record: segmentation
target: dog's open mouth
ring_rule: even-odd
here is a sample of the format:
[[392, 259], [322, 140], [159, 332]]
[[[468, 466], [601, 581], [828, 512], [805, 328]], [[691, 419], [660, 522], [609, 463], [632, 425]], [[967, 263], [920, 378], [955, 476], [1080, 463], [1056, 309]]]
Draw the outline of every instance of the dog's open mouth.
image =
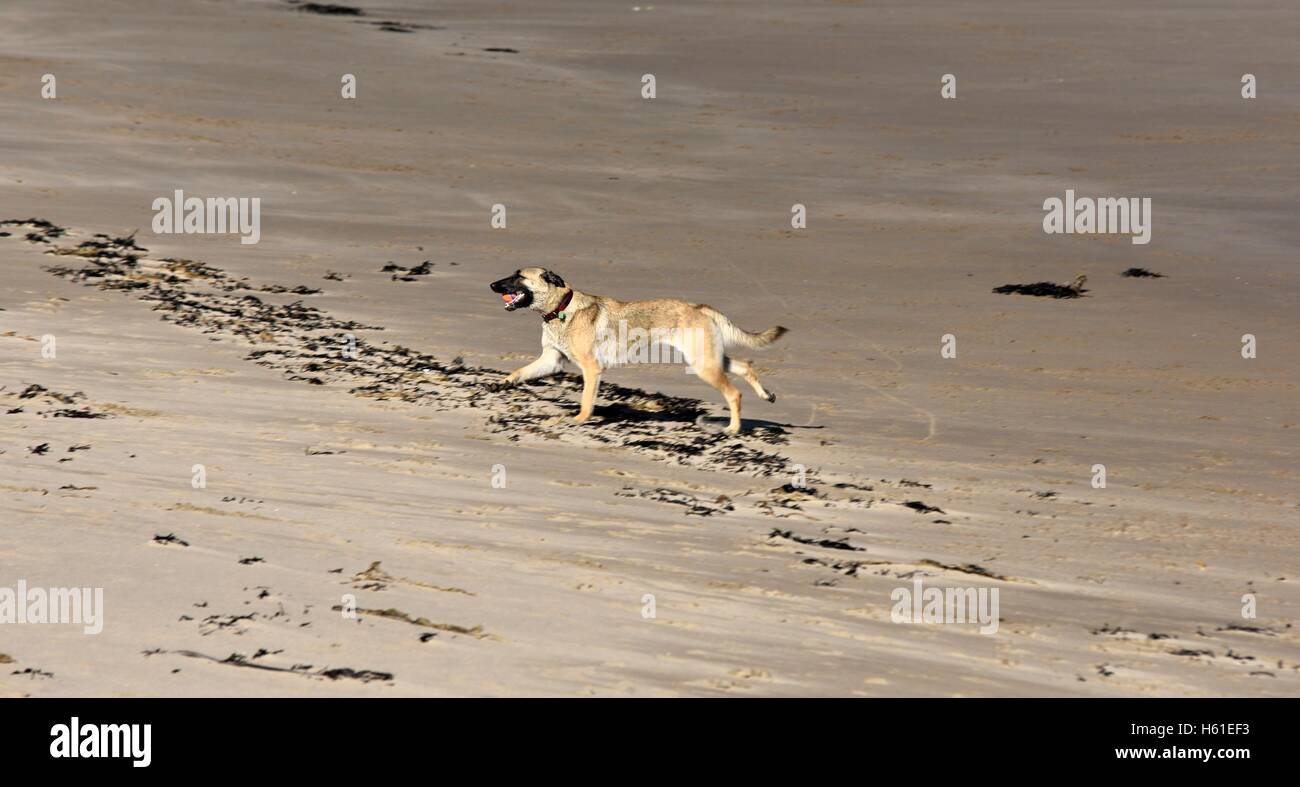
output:
[[505, 302], [505, 310], [512, 311], [522, 307], [526, 306], [531, 294], [527, 291], [521, 291], [517, 292], [510, 292], [502, 293], [502, 297]]
[[523, 278], [518, 272], [514, 275], [491, 283], [490, 288], [493, 292], [500, 294], [505, 303], [505, 310], [510, 311], [528, 307], [532, 300], [532, 291], [523, 283]]

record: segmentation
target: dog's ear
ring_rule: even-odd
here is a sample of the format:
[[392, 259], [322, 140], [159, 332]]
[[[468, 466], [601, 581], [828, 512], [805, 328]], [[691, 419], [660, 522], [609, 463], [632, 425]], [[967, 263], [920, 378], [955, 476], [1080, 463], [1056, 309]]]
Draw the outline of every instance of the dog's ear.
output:
[[541, 277], [543, 281], [552, 286], [558, 288], [562, 288], [566, 286], [564, 280], [557, 274], [551, 271], [547, 270], [542, 273]]

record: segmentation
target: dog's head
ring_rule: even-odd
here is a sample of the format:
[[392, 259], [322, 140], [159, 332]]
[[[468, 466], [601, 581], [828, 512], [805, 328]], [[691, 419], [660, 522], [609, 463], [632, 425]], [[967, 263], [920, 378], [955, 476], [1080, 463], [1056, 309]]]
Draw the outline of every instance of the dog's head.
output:
[[567, 287], [564, 281], [557, 273], [538, 267], [521, 268], [510, 276], [494, 282], [490, 285], [492, 291], [503, 295], [506, 302], [505, 309], [511, 311], [521, 308], [543, 309], [550, 300], [553, 293]]

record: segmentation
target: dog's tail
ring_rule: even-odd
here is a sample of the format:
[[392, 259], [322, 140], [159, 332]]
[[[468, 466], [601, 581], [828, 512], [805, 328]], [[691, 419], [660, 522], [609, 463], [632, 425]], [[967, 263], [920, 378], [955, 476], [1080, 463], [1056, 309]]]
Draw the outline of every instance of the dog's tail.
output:
[[711, 307], [702, 306], [702, 310], [710, 318], [721, 334], [725, 348], [741, 347], [746, 348], [760, 348], [768, 346], [787, 333], [788, 329], [782, 326], [776, 326], [760, 333], [754, 333], [743, 330], [737, 326], [727, 317]]

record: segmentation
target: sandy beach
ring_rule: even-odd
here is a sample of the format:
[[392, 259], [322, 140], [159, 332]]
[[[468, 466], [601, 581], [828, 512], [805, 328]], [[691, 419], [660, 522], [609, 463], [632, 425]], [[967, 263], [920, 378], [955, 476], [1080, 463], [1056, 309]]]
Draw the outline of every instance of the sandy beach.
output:
[[[0, 622], [0, 696], [1296, 696], [1300, 691], [1300, 273], [1300, 95], [1294, 7], [1287, 3], [899, 3], [344, 2], [356, 15], [273, 0], [11, 0], [0, 16], [0, 588], [102, 588], [102, 632], [71, 624]], [[783, 324], [790, 335], [750, 357], [776, 402], [745, 393], [743, 434], [722, 434], [723, 397], [679, 366], [635, 365], [605, 373], [593, 421], [572, 425], [582, 383], [575, 373], [497, 392], [488, 385], [537, 356], [540, 319], [506, 310], [487, 284], [530, 264], [550, 268], [585, 293], [708, 303], [752, 331]], [[153, 202], [175, 194], [260, 199], [258, 243], [231, 234], [155, 233]], [[1151, 199], [1150, 236], [1044, 233], [1044, 200], [1066, 195]], [[895, 620], [897, 591], [923, 587], [998, 594], [997, 626]], [[1003, 284], [1069, 283], [1085, 274], [1076, 298], [994, 293]], [[1257, 97], [1243, 98], [1242, 74], [1257, 79]]]

